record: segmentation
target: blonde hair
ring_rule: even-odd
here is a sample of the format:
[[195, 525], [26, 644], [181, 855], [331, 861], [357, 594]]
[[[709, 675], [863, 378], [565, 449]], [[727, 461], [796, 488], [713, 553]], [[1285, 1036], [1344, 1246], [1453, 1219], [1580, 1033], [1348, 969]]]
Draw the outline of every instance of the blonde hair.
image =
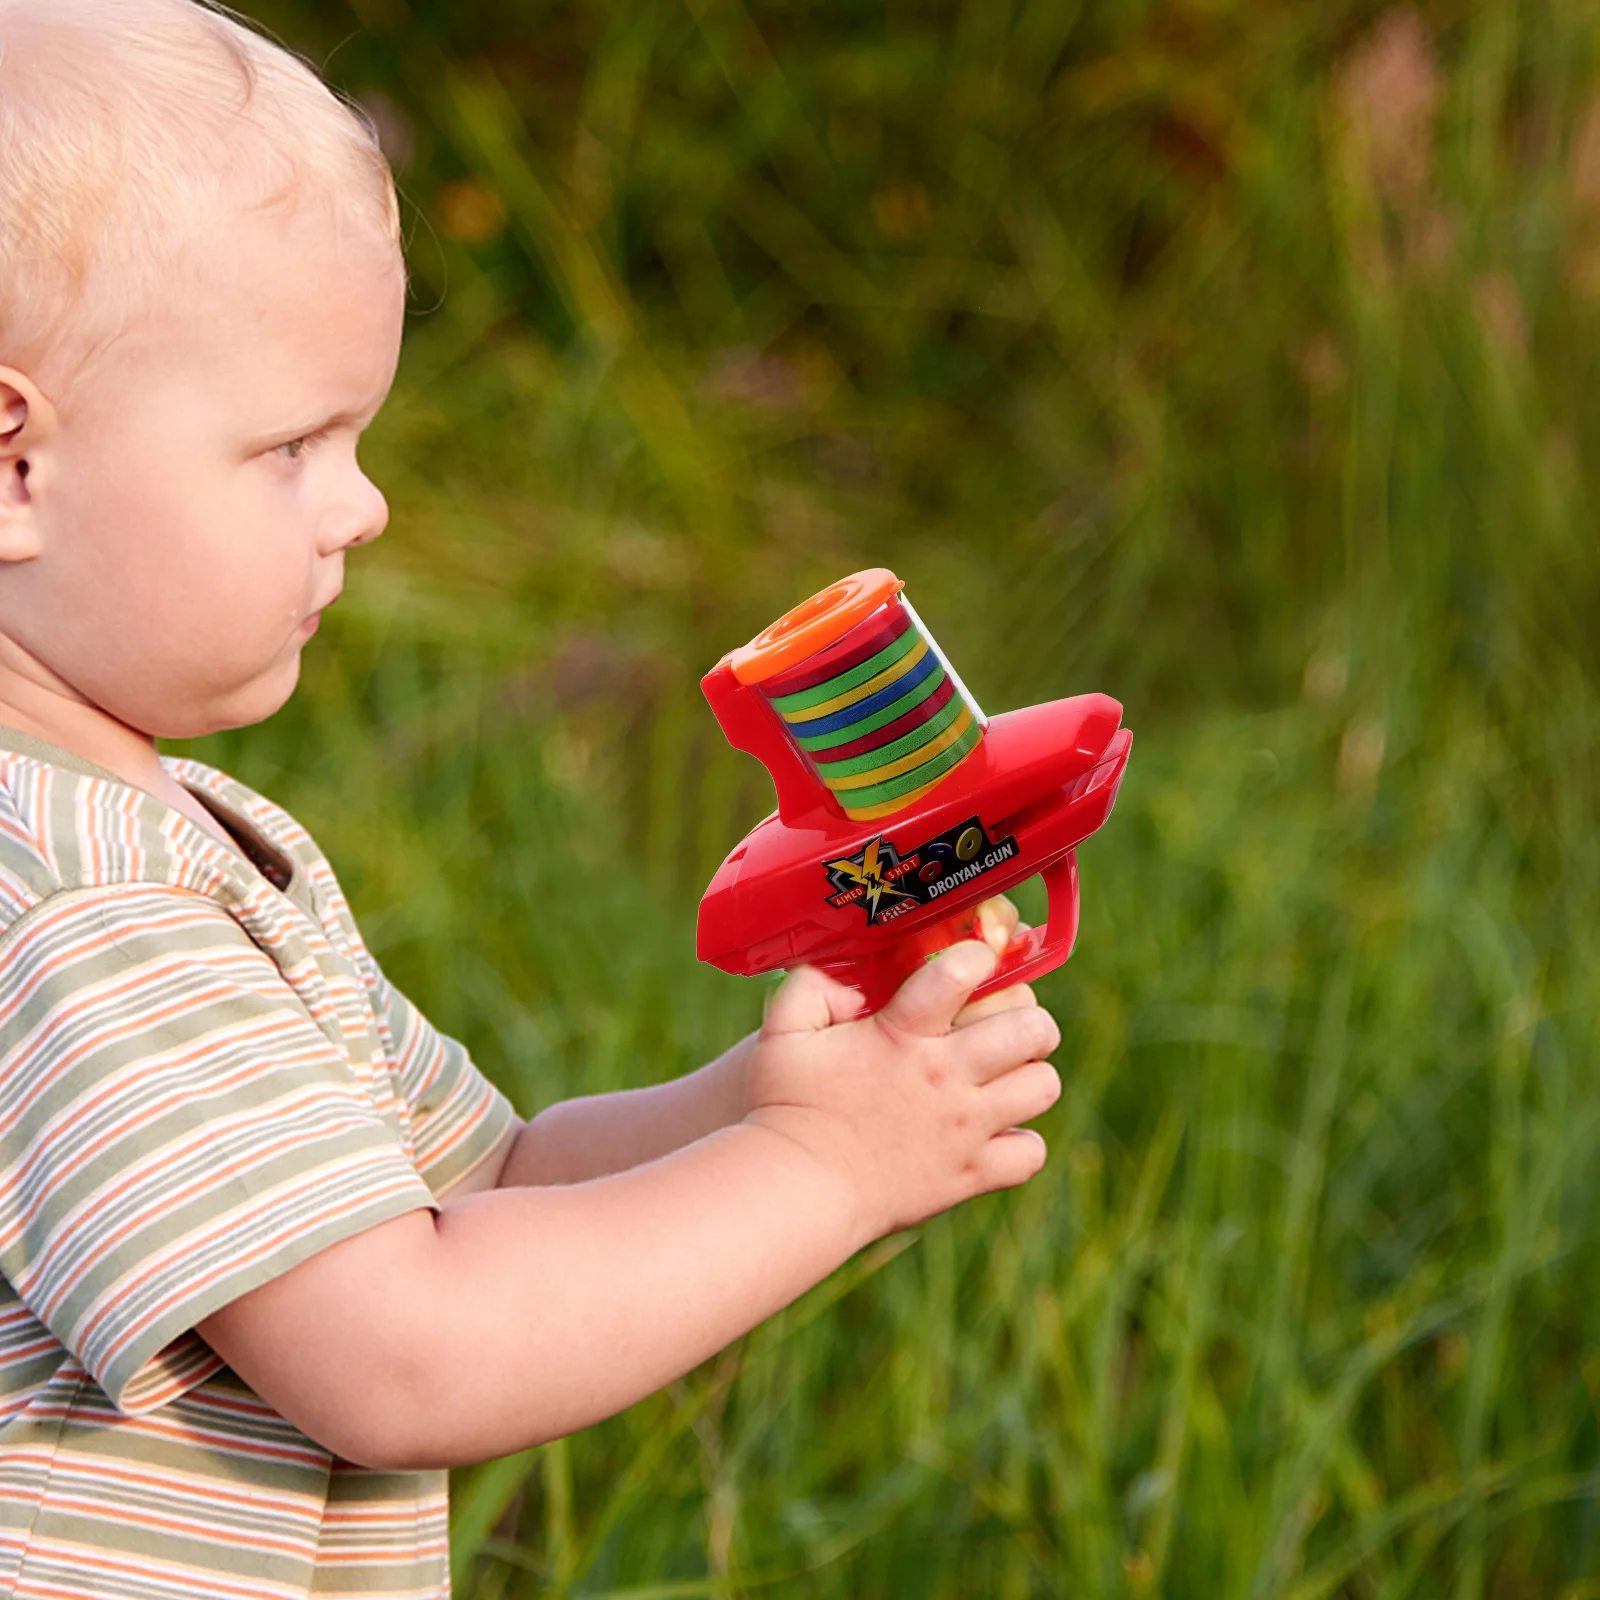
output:
[[370, 124], [331, 93], [310, 67], [219, 9], [190, 0], [0, 0], [0, 363], [27, 367], [66, 345], [88, 349], [108, 335], [111, 319], [149, 303], [189, 247], [209, 230], [226, 229], [241, 210], [322, 201], [336, 217], [374, 224], [398, 245], [399, 215], [393, 180]]

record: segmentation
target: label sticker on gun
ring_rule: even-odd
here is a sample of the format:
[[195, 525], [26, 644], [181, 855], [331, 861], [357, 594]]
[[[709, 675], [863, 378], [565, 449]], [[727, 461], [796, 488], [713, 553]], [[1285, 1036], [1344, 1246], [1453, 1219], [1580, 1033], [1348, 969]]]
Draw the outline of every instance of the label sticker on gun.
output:
[[838, 909], [860, 903], [870, 926], [883, 925], [931, 904], [1017, 857], [1020, 852], [1014, 836], [994, 841], [976, 816], [903, 854], [880, 834], [853, 856], [822, 863], [834, 891], [827, 902]]

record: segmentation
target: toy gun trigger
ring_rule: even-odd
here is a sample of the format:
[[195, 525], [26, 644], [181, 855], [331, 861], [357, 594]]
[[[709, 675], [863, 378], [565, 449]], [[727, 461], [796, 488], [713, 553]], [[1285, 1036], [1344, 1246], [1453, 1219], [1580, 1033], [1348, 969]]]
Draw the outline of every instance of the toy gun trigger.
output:
[[1071, 850], [1041, 871], [1048, 896], [1047, 925], [1033, 928], [1010, 941], [994, 974], [973, 992], [972, 1001], [1004, 988], [1041, 976], [1065, 962], [1071, 954], [1078, 931], [1080, 907], [1079, 884], [1075, 850]]

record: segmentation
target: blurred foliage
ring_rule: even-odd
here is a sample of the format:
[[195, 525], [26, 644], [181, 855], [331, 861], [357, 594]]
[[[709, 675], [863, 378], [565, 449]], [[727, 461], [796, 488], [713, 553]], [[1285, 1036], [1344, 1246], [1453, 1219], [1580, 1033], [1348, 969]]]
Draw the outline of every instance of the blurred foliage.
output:
[[989, 709], [1100, 687], [1123, 698], [1138, 741], [1118, 815], [1085, 849], [1081, 949], [1041, 990], [1064, 1023], [1066, 1096], [1044, 1125], [1056, 1154], [1038, 1182], [892, 1241], [671, 1391], [575, 1439], [461, 1475], [453, 1549], [464, 1596], [1361, 1596], [1600, 1596], [1596, 908], [1597, 414], [1588, 397], [1600, 347], [1600, 18], [1573, 5], [977, 0], [739, 1], [254, 0], [248, 8], [370, 109], [408, 193], [415, 310], [397, 392], [367, 452], [396, 509], [281, 718], [202, 749], [292, 805], [329, 845], [386, 965], [529, 1109], [555, 1096], [671, 1075], [709, 1057], [756, 1018], [761, 990], [694, 965], [693, 901], [718, 858], [770, 803], [760, 772], [725, 748], [695, 689], [700, 672], [798, 598], [857, 565], [890, 564]]

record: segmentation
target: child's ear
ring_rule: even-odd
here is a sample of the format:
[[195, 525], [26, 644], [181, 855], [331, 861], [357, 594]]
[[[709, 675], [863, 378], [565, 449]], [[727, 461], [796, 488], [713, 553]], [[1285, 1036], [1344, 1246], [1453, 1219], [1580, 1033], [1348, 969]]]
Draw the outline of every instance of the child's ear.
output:
[[0, 564], [29, 561], [39, 554], [39, 533], [34, 503], [40, 484], [38, 469], [40, 452], [56, 432], [57, 420], [53, 406], [23, 373], [0, 365]]

